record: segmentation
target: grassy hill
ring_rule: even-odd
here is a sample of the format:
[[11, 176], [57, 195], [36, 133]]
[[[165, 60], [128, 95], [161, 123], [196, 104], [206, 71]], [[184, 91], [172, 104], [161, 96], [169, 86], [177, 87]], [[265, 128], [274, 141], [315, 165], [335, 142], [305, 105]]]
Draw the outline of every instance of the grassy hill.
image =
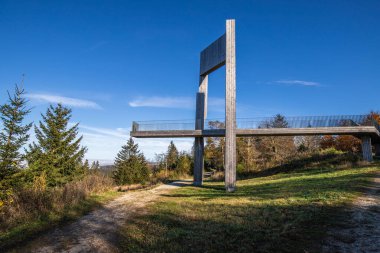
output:
[[236, 193], [225, 193], [223, 182], [206, 182], [202, 188], [186, 186], [161, 197], [160, 201], [150, 206], [148, 212], [141, 215], [124, 226], [122, 230], [122, 248], [128, 252], [320, 252], [320, 245], [329, 226], [334, 223], [343, 222], [346, 214], [343, 208], [351, 203], [362, 191], [364, 186], [368, 185], [376, 172], [380, 171], [380, 164], [351, 166], [343, 156], [328, 156], [320, 158], [321, 163], [311, 159], [290, 165], [283, 166], [283, 173], [279, 167], [259, 174], [252, 178], [238, 181]]

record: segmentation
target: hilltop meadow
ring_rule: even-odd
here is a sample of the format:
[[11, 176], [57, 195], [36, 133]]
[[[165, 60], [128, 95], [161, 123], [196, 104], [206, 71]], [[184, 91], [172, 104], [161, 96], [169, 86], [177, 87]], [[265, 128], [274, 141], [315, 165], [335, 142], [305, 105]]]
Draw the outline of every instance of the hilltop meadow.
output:
[[[349, 217], [347, 210], [357, 197], [363, 195], [380, 168], [379, 162], [369, 163], [362, 161], [360, 140], [352, 136], [270, 137], [238, 138], [237, 143], [237, 192], [226, 193], [224, 187], [223, 153], [225, 144], [223, 138], [205, 138], [205, 170], [209, 176], [202, 187], [192, 187], [191, 182], [194, 163], [192, 151], [179, 151], [172, 141], [166, 152], [156, 155], [154, 161], [148, 161], [133, 138], [127, 139], [114, 159], [114, 165], [103, 169], [97, 161], [90, 164], [84, 157], [88, 149], [82, 143], [77, 124], [71, 125], [72, 110], [60, 104], [51, 104], [38, 122], [25, 122], [25, 117], [31, 110], [25, 97], [25, 91], [16, 86], [14, 92], [10, 92], [8, 101], [0, 107], [2, 126], [0, 137], [0, 248], [18, 252], [26, 251], [21, 245], [28, 245], [38, 251], [42, 244], [52, 242], [62, 250], [76, 246], [69, 243], [59, 247], [61, 241], [72, 236], [65, 227], [71, 225], [86, 230], [81, 220], [89, 218], [94, 210], [103, 210], [97, 224], [114, 224], [108, 238], [100, 232], [89, 236], [103, 242], [108, 251], [141, 252], [320, 252], [331, 227], [344, 223]], [[268, 127], [287, 127], [286, 117], [277, 113], [270, 121], [262, 122]], [[53, 229], [61, 229], [60, 238], [41, 239], [49, 236]], [[223, 128], [223, 122], [216, 121], [208, 123], [214, 128]], [[161, 192], [156, 186], [167, 183], [168, 188]], [[30, 142], [30, 131], [34, 131], [36, 138], [34, 142]], [[370, 112], [371, 116], [379, 121], [378, 113]], [[81, 240], [80, 233], [72, 240]], [[118, 218], [111, 216], [112, 212], [117, 212]]]

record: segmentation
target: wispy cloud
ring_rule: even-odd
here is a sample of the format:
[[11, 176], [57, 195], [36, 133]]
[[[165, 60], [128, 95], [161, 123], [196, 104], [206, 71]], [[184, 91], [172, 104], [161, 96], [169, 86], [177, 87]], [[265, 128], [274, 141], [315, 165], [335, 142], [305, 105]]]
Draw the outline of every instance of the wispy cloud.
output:
[[26, 97], [32, 100], [43, 102], [56, 103], [61, 103], [61, 104], [74, 107], [87, 108], [97, 109], [101, 109], [101, 106], [100, 106], [96, 103], [92, 101], [81, 99], [67, 97], [55, 95], [31, 93], [26, 95]]
[[[140, 97], [129, 102], [129, 106], [134, 107], [151, 107], [168, 108], [191, 109], [195, 108], [195, 98], [189, 97], [161, 97], [156, 96], [152, 97]], [[224, 99], [220, 98], [209, 97], [208, 102], [210, 106], [223, 106], [224, 104]]]
[[295, 80], [279, 80], [274, 82], [280, 84], [292, 85], [309, 86], [320, 86], [320, 83], [311, 81]]
[[[83, 145], [88, 147], [88, 151], [86, 154], [86, 159], [92, 160], [98, 160], [103, 164], [107, 164], [112, 163], [117, 154], [120, 150], [122, 145], [125, 145], [130, 136], [129, 132], [131, 128], [102, 128], [81, 124], [79, 124], [79, 131], [80, 135], [83, 135]], [[139, 144], [139, 148], [148, 159], [154, 159], [155, 154], [166, 152], [167, 148], [170, 143], [171, 139], [161, 138], [163, 139], [135, 139], [135, 142]], [[193, 144], [193, 138], [185, 138], [183, 139], [176, 139], [174, 141], [179, 150], [183, 150], [190, 151]], [[75, 125], [75, 121], [68, 124], [71, 126]]]
[[140, 97], [129, 102], [129, 106], [134, 107], [151, 107], [170, 108], [192, 108], [194, 105], [194, 100], [188, 97], [160, 97], [154, 96], [156, 97]]
[[114, 129], [104, 128], [93, 127], [81, 124], [80, 123], [79, 128], [85, 130], [99, 134], [111, 136], [116, 137], [125, 138], [129, 138], [129, 129], [127, 128], [118, 128]]

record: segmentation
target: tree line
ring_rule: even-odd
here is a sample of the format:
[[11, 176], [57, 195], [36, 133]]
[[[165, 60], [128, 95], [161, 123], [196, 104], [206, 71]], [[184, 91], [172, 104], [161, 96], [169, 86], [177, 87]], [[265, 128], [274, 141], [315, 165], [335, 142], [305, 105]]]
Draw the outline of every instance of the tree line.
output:
[[[72, 125], [70, 121], [72, 114], [72, 110], [60, 104], [49, 106], [39, 122], [34, 125], [35, 141], [24, 148], [30, 137], [29, 130], [33, 127], [33, 123], [25, 123], [25, 117], [32, 111], [27, 105], [28, 101], [25, 97], [25, 90], [16, 85], [13, 95], [8, 92], [8, 101], [0, 106], [2, 129], [0, 136], [0, 178], [1, 186], [14, 185], [32, 182], [35, 177], [44, 175], [48, 186], [60, 186], [84, 175], [89, 172], [90, 168], [96, 169], [100, 167], [98, 163], [89, 164], [84, 158], [87, 148], [81, 145], [82, 136], [78, 136], [79, 123]], [[321, 149], [330, 148], [351, 152], [361, 152], [360, 140], [352, 136], [306, 136], [302, 137], [253, 137], [237, 138], [237, 173], [259, 170], [268, 167], [282, 164], [292, 159], [300, 153], [314, 152]], [[113, 180], [118, 184], [144, 183], [149, 180], [152, 174], [177, 175], [191, 174], [194, 165], [193, 150], [189, 152], [179, 151], [172, 141], [165, 153], [155, 155], [155, 166], [150, 166], [142, 152], [138, 148], [138, 146], [131, 137], [117, 155], [114, 164]], [[207, 137], [205, 147], [205, 169], [209, 171], [224, 171], [224, 154], [225, 140], [221, 137]], [[265, 128], [288, 128], [288, 123], [283, 115], [277, 114], [270, 120], [261, 122], [260, 127]], [[208, 123], [210, 128], [215, 129], [224, 128], [224, 123], [219, 121], [212, 121]], [[380, 122], [380, 117], [378, 113], [371, 111], [370, 116]]]
[[[99, 161], [95, 161], [91, 165], [84, 158], [87, 148], [81, 144], [83, 136], [78, 134], [79, 123], [74, 124], [70, 122], [73, 110], [60, 104], [49, 106], [44, 114], [41, 114], [41, 119], [36, 125], [31, 122], [25, 122], [27, 116], [31, 110], [25, 97], [26, 93], [24, 89], [16, 84], [13, 93], [8, 92], [8, 100], [0, 106], [1, 131], [0, 136], [0, 187], [1, 193], [0, 198], [5, 198], [4, 194], [14, 187], [24, 187], [34, 182], [37, 177], [43, 177], [48, 187], [62, 186], [71, 181], [82, 178], [90, 172], [100, 171]], [[131, 137], [116, 156], [114, 165], [115, 169], [113, 176], [114, 181], [119, 184], [142, 183], [149, 180], [150, 173], [145, 156], [138, 150], [138, 146]], [[30, 138], [30, 131], [34, 127], [35, 141], [26, 146]]]
[[42, 175], [46, 180], [47, 187], [61, 186], [68, 182], [81, 177], [87, 173], [91, 167], [98, 169], [99, 165], [96, 161], [90, 166], [87, 160], [83, 159], [88, 148], [81, 146], [82, 136], [78, 136], [78, 124], [70, 125], [70, 120], [72, 116], [72, 110], [60, 104], [49, 106], [44, 114], [41, 114], [41, 120], [34, 127], [35, 141], [25, 147], [30, 138], [30, 131], [33, 126], [32, 122], [25, 123], [25, 118], [32, 110], [27, 106], [28, 101], [25, 97], [25, 90], [16, 84], [13, 94], [8, 91], [8, 100], [0, 106], [1, 121], [2, 129], [0, 133], [0, 185], [3, 190], [10, 187], [21, 186], [33, 182], [34, 178]]

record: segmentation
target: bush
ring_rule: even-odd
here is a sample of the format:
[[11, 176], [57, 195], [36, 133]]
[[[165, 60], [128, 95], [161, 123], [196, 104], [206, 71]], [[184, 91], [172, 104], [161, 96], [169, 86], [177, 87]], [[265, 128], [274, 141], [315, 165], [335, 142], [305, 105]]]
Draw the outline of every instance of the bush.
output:
[[320, 151], [320, 154], [325, 155], [340, 155], [344, 153], [343, 151], [339, 150], [338, 150], [334, 147], [329, 147], [331, 148], [327, 148]]
[[83, 179], [70, 182], [61, 187], [47, 188], [46, 176], [43, 172], [42, 176], [35, 177], [33, 183], [30, 185], [15, 189], [12, 193], [7, 195], [7, 202], [0, 207], [0, 232], [3, 232], [14, 226], [25, 222], [43, 218], [51, 214], [58, 214], [64, 212], [64, 210], [73, 206], [86, 199], [92, 194], [106, 191], [113, 187], [113, 180], [110, 178], [103, 175], [95, 174], [91, 174], [84, 177]]
[[245, 172], [246, 170], [243, 164], [238, 164], [236, 168], [236, 170], [237, 174], [241, 174]]

